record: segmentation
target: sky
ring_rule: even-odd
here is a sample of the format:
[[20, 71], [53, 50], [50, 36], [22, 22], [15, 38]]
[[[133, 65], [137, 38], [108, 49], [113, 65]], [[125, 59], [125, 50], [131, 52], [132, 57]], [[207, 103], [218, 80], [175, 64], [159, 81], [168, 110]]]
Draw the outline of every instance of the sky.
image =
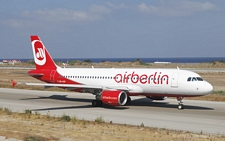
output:
[[225, 57], [225, 0], [138, 0], [43, 0], [0, 0], [0, 59], [26, 59], [33, 58], [32, 50], [30, 40], [30, 35], [38, 35], [53, 58], [153, 58], [182, 57]]

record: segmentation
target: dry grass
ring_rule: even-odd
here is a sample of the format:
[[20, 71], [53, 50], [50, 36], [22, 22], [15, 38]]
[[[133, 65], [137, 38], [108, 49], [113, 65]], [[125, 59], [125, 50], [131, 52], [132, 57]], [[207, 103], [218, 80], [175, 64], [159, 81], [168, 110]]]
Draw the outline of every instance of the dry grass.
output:
[[[81, 67], [85, 67], [85, 68], [93, 66], [97, 68], [177, 68], [178, 65], [180, 69], [181, 68], [225, 68], [225, 63], [221, 62], [205, 63], [204, 62], [200, 63], [178, 63], [164, 64], [146, 63], [140, 61], [126, 62], [108, 62], [108, 61], [97, 63], [91, 63], [79, 61], [73, 61], [76, 62], [72, 65], [68, 65], [67, 67], [73, 67], [77, 68]], [[20, 64], [10, 65], [0, 65], [3, 66], [14, 66], [30, 67], [34, 67], [34, 65], [29, 63], [24, 62]], [[56, 62], [58, 66], [63, 67], [63, 63], [56, 61], [58, 62]]]
[[22, 140], [28, 137], [34, 137], [41, 140], [52, 140], [56, 141], [63, 138], [66, 140], [81, 140], [90, 141], [94, 140], [99, 141], [103, 141], [107, 140], [114, 141], [134, 141], [138, 140], [147, 141], [149, 140], [154, 141], [163, 140], [161, 141], [171, 140], [194, 141], [207, 141], [211, 140], [216, 141], [225, 140], [225, 136], [217, 135], [207, 135], [200, 133], [193, 133], [187, 132], [162, 129], [144, 127], [144, 123], [140, 124], [140, 126], [135, 126], [115, 124], [103, 122], [100, 123], [91, 121], [77, 120], [77, 118], [75, 122], [71, 120], [68, 122], [61, 120], [61, 117], [51, 117], [39, 115], [38, 113], [34, 114], [24, 113], [15, 113], [8, 115], [4, 110], [0, 110], [0, 136], [4, 136], [12, 138], [22, 139]]
[[183, 68], [225, 68], [225, 63], [216, 62], [215, 64], [211, 63], [181, 63], [163, 64], [148, 63], [138, 62], [106, 62], [102, 62], [100, 63], [90, 63], [76, 64], [73, 66], [68, 66], [71, 67], [89, 67], [94, 66], [96, 68], [177, 68], [177, 66], [182, 69]]

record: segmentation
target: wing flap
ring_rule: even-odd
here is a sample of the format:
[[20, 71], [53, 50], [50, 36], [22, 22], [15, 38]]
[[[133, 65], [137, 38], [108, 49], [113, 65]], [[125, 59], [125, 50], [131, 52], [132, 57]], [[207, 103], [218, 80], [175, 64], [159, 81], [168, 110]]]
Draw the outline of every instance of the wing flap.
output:
[[120, 90], [124, 91], [140, 93], [144, 91], [143, 90], [140, 86], [128, 85], [111, 85], [103, 86], [97, 85], [99, 86], [95, 85], [85, 85], [69, 84], [63, 84], [47, 83], [19, 83], [22, 84], [33, 86], [42, 86], [46, 88], [51, 87], [60, 87], [72, 89], [75, 88], [92, 89], [96, 89], [109, 90], [107, 89], [116, 90]]
[[62, 84], [48, 83], [24, 83], [22, 84], [33, 86], [37, 86], [52, 87], [58, 87], [73, 88], [89, 88], [98, 89], [102, 89], [102, 87], [101, 86], [87, 85], [83, 85], [69, 84]]
[[124, 86], [107, 86], [105, 87], [104, 88], [104, 89], [108, 89], [121, 90], [129, 91], [130, 89], [128, 87]]

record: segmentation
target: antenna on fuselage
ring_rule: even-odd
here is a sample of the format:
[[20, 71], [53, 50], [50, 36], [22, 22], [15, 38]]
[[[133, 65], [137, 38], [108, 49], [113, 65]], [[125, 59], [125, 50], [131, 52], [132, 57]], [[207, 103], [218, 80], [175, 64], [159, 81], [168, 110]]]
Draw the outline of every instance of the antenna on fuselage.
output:
[[177, 65], [177, 69], [180, 70], [178, 66]]

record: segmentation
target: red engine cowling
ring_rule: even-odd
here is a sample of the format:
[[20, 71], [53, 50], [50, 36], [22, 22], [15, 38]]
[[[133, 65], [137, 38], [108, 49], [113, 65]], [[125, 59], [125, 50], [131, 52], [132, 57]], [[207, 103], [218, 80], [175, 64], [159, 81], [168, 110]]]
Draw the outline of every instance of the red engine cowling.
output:
[[126, 92], [118, 90], [103, 90], [102, 93], [101, 98], [102, 102], [109, 105], [116, 106], [125, 105], [127, 101], [127, 97], [128, 97]]

